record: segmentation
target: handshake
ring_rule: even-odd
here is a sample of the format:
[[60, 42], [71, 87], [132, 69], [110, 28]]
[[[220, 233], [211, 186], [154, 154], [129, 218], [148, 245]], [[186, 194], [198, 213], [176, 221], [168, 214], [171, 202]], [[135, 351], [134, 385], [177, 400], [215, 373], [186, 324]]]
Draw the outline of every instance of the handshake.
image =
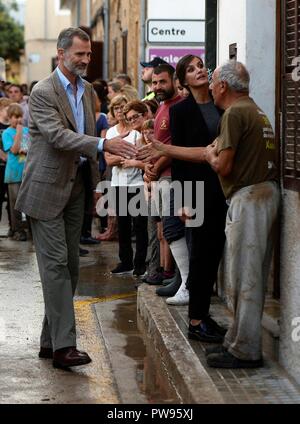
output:
[[113, 138], [109, 140], [106, 139], [104, 145], [104, 151], [115, 155], [124, 157], [126, 159], [133, 159], [145, 162], [150, 162], [151, 160], [155, 160], [162, 156], [166, 155], [166, 151], [165, 149], [166, 145], [154, 139], [153, 136], [149, 135], [148, 138], [150, 142], [144, 146], [138, 147], [123, 139], [128, 136], [128, 132], [117, 137]]

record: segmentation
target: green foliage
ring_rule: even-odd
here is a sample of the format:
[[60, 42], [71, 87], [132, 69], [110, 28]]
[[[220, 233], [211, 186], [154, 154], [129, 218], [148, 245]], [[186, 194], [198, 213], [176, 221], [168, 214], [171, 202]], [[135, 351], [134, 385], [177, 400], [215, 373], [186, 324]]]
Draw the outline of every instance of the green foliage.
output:
[[[11, 17], [8, 12], [8, 7], [4, 3], [0, 0], [0, 57], [3, 57], [5, 59], [10, 59], [16, 61], [20, 58], [21, 51], [24, 47], [24, 28]], [[9, 7], [17, 11], [17, 5], [15, 1], [11, 1]]]

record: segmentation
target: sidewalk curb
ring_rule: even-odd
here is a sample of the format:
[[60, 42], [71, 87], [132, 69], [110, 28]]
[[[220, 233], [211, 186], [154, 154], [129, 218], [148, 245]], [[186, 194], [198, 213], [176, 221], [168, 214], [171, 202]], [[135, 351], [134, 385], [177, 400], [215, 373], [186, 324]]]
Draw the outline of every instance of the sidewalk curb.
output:
[[224, 400], [220, 394], [195, 353], [177, 325], [163, 299], [155, 294], [155, 287], [148, 286], [143, 284], [138, 288], [137, 305], [138, 317], [144, 326], [147, 334], [153, 344], [153, 347], [158, 354], [165, 366], [172, 384], [176, 388], [179, 397], [184, 404], [223, 404]]

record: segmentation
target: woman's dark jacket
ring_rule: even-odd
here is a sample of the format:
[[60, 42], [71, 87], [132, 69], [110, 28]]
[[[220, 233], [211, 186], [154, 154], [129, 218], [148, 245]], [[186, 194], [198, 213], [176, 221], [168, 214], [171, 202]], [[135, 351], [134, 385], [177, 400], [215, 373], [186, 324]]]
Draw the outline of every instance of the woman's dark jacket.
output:
[[[215, 141], [210, 137], [207, 126], [200, 110], [193, 96], [191, 94], [189, 97], [174, 105], [170, 109], [170, 124], [172, 143], [174, 145], [186, 147], [204, 147]], [[196, 163], [177, 160], [173, 159], [171, 167], [173, 181], [179, 181], [182, 183], [185, 181], [193, 181], [193, 197], [195, 194], [195, 181], [204, 181], [204, 202], [205, 217], [211, 216], [218, 216], [218, 208], [222, 215], [226, 207], [225, 198], [221, 188], [219, 180], [217, 175], [207, 163]], [[218, 109], [221, 118], [222, 112]], [[193, 199], [193, 207], [195, 203]]]

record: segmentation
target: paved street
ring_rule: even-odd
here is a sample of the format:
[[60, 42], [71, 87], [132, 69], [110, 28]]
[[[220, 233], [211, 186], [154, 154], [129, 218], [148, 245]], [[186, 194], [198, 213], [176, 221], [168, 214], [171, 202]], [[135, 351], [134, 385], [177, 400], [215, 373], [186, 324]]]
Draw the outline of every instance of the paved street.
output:
[[42, 360], [37, 357], [39, 349], [39, 337], [43, 313], [43, 302], [41, 285], [32, 241], [22, 242], [13, 241], [6, 238], [7, 228], [6, 223], [2, 222], [0, 226], [0, 354], [0, 404], [9, 403], [39, 403], [84, 404], [131, 403], [176, 402], [178, 398], [165, 387], [157, 387], [157, 378], [155, 374], [155, 361], [146, 349], [136, 323], [136, 291], [132, 277], [111, 277], [109, 271], [117, 261], [117, 243], [104, 243], [97, 247], [83, 246], [89, 249], [89, 255], [80, 259], [80, 282], [75, 299], [78, 340], [78, 348], [89, 352], [93, 362], [87, 366], [75, 367], [70, 372], [54, 369], [51, 360]]
[[[54, 369], [50, 360], [38, 360], [39, 336], [43, 313], [42, 291], [32, 241], [18, 242], [5, 238], [7, 230], [6, 223], [1, 222], [0, 230], [0, 404], [93, 404], [214, 403], [300, 403], [300, 389], [280, 367], [266, 356], [264, 368], [253, 370], [221, 370], [207, 368], [204, 354], [205, 344], [187, 340], [187, 307], [168, 307], [162, 298], [157, 297], [154, 292], [155, 288], [145, 285], [139, 289], [138, 302], [139, 313], [137, 317], [135, 280], [131, 277], [112, 277], [109, 272], [117, 260], [117, 243], [108, 242], [95, 247], [86, 246], [90, 251], [89, 255], [80, 259], [80, 282], [75, 299], [78, 339], [78, 347], [89, 352], [93, 362], [87, 366], [75, 367], [70, 372]], [[213, 315], [219, 319], [221, 324], [228, 325], [231, 319], [230, 313], [215, 297], [211, 309]]]
[[1, 337], [0, 386], [0, 403], [115, 403], [119, 401], [108, 359], [103, 345], [97, 343], [100, 338], [97, 325], [87, 308], [80, 301], [76, 305], [78, 322], [79, 342], [79, 348], [88, 351], [94, 361], [88, 366], [79, 368], [70, 373], [52, 368], [51, 361], [38, 359], [37, 355], [39, 348], [39, 335], [43, 312], [42, 292], [32, 242], [16, 242], [0, 238], [0, 289], [1, 293], [0, 310]]

